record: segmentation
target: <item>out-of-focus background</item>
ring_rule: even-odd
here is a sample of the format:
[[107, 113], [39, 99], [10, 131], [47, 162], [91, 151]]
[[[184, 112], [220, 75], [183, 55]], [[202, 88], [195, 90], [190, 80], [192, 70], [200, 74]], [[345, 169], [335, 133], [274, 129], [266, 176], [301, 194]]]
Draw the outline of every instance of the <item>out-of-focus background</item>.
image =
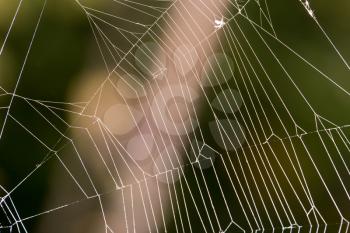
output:
[[[30, 1], [0, 0], [0, 46], [4, 42], [18, 4], [22, 4], [7, 39], [0, 58], [0, 86], [8, 92], [13, 91], [20, 75], [20, 81], [16, 90], [17, 95], [32, 99], [63, 102], [76, 102], [89, 100], [97, 84], [108, 74], [88, 19], [79, 4], [73, 0], [64, 0], [56, 1], [48, 0], [22, 73], [22, 68], [43, 4], [41, 0]], [[320, 68], [345, 89], [350, 90], [349, 71], [315, 22], [309, 16], [298, 0], [274, 1], [266, 0], [276, 34], [280, 40], [308, 61]], [[335, 88], [325, 83], [303, 62], [267, 36], [270, 46], [276, 50], [286, 68], [292, 73], [293, 77], [310, 99], [315, 109], [341, 125], [349, 124], [349, 96], [344, 95]], [[0, 184], [7, 190], [11, 190], [25, 178], [45, 156], [47, 152], [30, 134], [8, 119], [0, 143]], [[309, 1], [317, 19], [346, 60], [350, 62], [350, 22], [350, 1], [335, 1]], [[28, 177], [28, 182], [23, 183], [13, 195], [12, 198], [21, 216], [30, 216], [43, 210], [47, 204], [49, 191], [57, 181], [52, 179], [56, 164], [48, 163], [40, 169], [40, 175]], [[289, 95], [287, 104], [300, 122], [304, 122], [303, 128], [312, 130], [313, 118], [303, 118], [305, 105], [299, 97], [294, 99], [295, 90], [291, 91], [289, 81], [285, 78], [275, 60], [271, 59], [271, 54], [261, 52], [265, 49], [253, 30], [248, 28], [246, 36], [250, 36], [260, 59], [266, 61], [270, 73], [278, 84], [279, 92]], [[15, 98], [10, 113], [30, 124], [30, 130], [38, 134], [53, 146], [57, 140], [56, 135], [46, 133], [47, 123], [38, 117], [36, 111], [29, 110], [27, 105]], [[90, 0], [83, 3], [94, 9], [113, 9], [115, 16], [130, 18], [127, 8], [117, 7], [114, 1], [98, 1]], [[25, 223], [29, 232], [37, 232], [41, 223], [41, 216]], [[129, 45], [121, 39], [113, 42], [121, 50], [129, 49]], [[7, 106], [10, 100], [8, 96], [0, 96], [0, 106]], [[0, 126], [2, 126], [7, 108], [0, 108]], [[248, 27], [247, 21], [238, 17], [241, 27]], [[68, 121], [70, 117], [68, 113], [62, 113], [61, 117]], [[137, 20], [142, 19], [142, 13], [137, 14], [133, 11]], [[144, 4], [153, 4], [152, 1], [140, 1]], [[252, 13], [251, 18], [255, 20], [259, 16]], [[210, 131], [205, 131], [209, 138]], [[203, 113], [202, 118], [209, 117]], [[212, 137], [211, 142], [216, 143]]]

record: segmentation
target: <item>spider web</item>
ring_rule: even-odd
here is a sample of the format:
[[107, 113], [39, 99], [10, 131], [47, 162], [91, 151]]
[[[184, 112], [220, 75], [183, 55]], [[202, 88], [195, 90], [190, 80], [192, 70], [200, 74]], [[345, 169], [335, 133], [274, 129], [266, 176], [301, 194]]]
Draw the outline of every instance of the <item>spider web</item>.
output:
[[[9, 126], [27, 135], [28, 142], [18, 142], [18, 146], [27, 146], [30, 156], [30, 143], [42, 147], [41, 161], [29, 161], [33, 168], [13, 187], [1, 187], [1, 207], [0, 232], [29, 232], [27, 225], [40, 220], [39, 232], [199, 232], [318, 231], [348, 232], [350, 214], [349, 177], [350, 150], [348, 114], [345, 110], [349, 102], [348, 82], [340, 78], [335, 69], [314, 64], [313, 56], [289, 45], [293, 42], [278, 35], [279, 23], [273, 21], [270, 6], [266, 0], [219, 1], [213, 10], [211, 1], [167, 1], [105, 0], [106, 7], [98, 7], [88, 1], [75, 1], [91, 28], [91, 35], [96, 45], [107, 73], [92, 94], [81, 101], [61, 102], [37, 99], [18, 94], [24, 69], [31, 69], [26, 65], [44, 17], [48, 0], [44, 0], [41, 5], [15, 85], [10, 89], [0, 86], [1, 110], [1, 125], [0, 140], [10, 137]], [[55, 168], [50, 195], [41, 211], [24, 214], [13, 197], [19, 192], [28, 193], [28, 202], [31, 195], [30, 187], [34, 177], [44, 177], [43, 171], [48, 165]], [[317, 15], [309, 1], [295, 1], [293, 11], [304, 10], [304, 19], [321, 39], [325, 48], [346, 75], [349, 71], [349, 65], [318, 20]], [[20, 0], [1, 43], [0, 56], [6, 51], [7, 43], [25, 0]], [[45, 128], [45, 133], [35, 128], [22, 112], [17, 111], [17, 105], [35, 114]], [[199, 30], [197, 36], [186, 31], [190, 26]], [[201, 23], [195, 20], [196, 14], [201, 15]], [[20, 163], [22, 155], [17, 155]]]

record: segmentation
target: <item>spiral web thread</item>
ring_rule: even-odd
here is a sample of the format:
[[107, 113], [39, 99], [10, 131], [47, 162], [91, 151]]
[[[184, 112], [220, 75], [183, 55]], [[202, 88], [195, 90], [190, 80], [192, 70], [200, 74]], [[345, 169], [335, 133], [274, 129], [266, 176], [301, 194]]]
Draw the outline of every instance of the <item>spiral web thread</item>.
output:
[[[179, 78], [184, 80], [175, 88], [167, 81], [167, 69], [156, 55], [160, 53], [175, 64], [174, 54], [168, 53], [174, 38], [168, 38], [165, 29], [172, 25], [181, 37], [186, 39], [186, 35], [181, 35], [181, 28], [175, 28], [170, 12], [181, 10], [182, 1], [156, 1], [116, 0], [112, 1], [116, 8], [130, 10], [130, 17], [120, 17], [111, 10], [92, 8], [82, 2], [76, 2], [86, 16], [107, 71], [108, 75], [90, 99], [81, 102], [63, 103], [34, 99], [16, 94], [26, 62], [36, 38], [36, 33], [44, 17], [46, 4], [45, 0], [34, 31], [14, 90], [6, 90], [0, 86], [0, 97], [10, 99], [1, 109], [5, 116], [1, 128], [0, 139], [6, 137], [6, 124], [15, 124], [42, 146], [45, 153], [42, 160], [14, 187], [3, 188], [0, 202], [3, 218], [0, 229], [12, 232], [27, 232], [26, 222], [45, 216], [54, 216], [56, 212], [65, 213], [89, 201], [97, 203], [101, 225], [97, 232], [138, 232], [137, 223], [144, 222], [148, 232], [249, 232], [278, 230], [291, 232], [335, 230], [348, 233], [350, 213], [349, 180], [350, 146], [348, 124], [324, 109], [338, 109], [337, 103], [331, 106], [318, 107], [313, 88], [304, 87], [305, 78], [301, 79], [293, 69], [291, 60], [303, 66], [316, 82], [345, 99], [349, 98], [348, 88], [326, 72], [283, 42], [274, 28], [267, 0], [229, 1], [221, 15], [206, 15], [207, 23], [212, 25], [212, 33], [199, 41], [195, 48], [200, 49], [202, 44], [215, 37], [219, 40], [217, 48], [210, 48], [212, 56], [201, 65], [186, 72], [197, 79], [198, 93], [206, 108], [209, 120], [199, 120], [200, 114], [196, 109], [196, 102], [191, 100], [193, 91], [183, 77], [183, 67], [178, 67]], [[54, 163], [60, 173], [76, 187], [74, 197], [33, 215], [23, 217], [12, 198], [14, 192], [25, 192], [20, 188], [34, 176], [40, 175], [40, 170], [49, 163]], [[151, 155], [149, 159], [152, 169], [146, 170], [128, 149], [124, 140], [117, 136], [104, 117], [104, 102], [111, 92], [121, 97], [133, 120], [137, 134]], [[13, 111], [15, 104], [23, 104], [37, 115], [48, 128], [48, 132], [57, 135], [56, 143], [47, 142], [43, 133], [31, 128], [30, 123]], [[302, 8], [336, 54], [340, 64], [349, 72], [349, 65], [320, 24], [310, 2], [300, 0], [297, 7]], [[161, 104], [170, 98], [185, 97], [184, 106], [191, 120], [187, 122], [177, 122], [168, 114], [163, 114]], [[140, 124], [141, 120], [145, 128], [150, 128], [155, 118], [160, 121], [156, 132], [160, 137], [158, 142], [149, 146], [149, 137], [144, 136]], [[105, 202], [112, 196], [117, 196], [121, 203], [118, 215], [123, 221], [116, 226], [113, 219], [114, 213]], [[136, 115], [127, 93], [120, 93], [120, 83], [125, 84], [137, 98], [133, 100], [143, 106]], [[21, 0], [0, 50], [1, 56], [21, 6]], [[75, 121], [67, 122], [60, 116], [64, 112], [74, 115]], [[177, 146], [170, 139], [173, 134], [182, 135]], [[169, 88], [168, 97], [158, 93], [158, 88]], [[170, 121], [175, 132], [169, 132], [167, 127], [159, 129]], [[193, 56], [189, 56], [189, 63], [202, 62]], [[140, 61], [136, 51], [139, 51], [147, 61]], [[148, 109], [152, 109], [152, 117], [144, 117]], [[268, 66], [274, 66], [279, 72], [271, 72]], [[149, 70], [151, 62], [157, 72]], [[204, 136], [208, 129], [212, 136]], [[128, 75], [131, 69], [137, 75]], [[121, 73], [126, 74], [125, 79], [119, 77]], [[118, 47], [118, 43], [124, 43], [123, 48]]]

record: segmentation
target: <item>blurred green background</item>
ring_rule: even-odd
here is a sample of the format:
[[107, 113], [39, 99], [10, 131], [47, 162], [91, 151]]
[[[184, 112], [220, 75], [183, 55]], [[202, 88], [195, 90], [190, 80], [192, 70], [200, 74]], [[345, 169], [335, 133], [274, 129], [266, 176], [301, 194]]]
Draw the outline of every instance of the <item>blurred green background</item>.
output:
[[[69, 102], [76, 83], [82, 83], [88, 74], [104, 70], [104, 65], [88, 21], [82, 10], [74, 0], [62, 0], [56, 1], [48, 0], [36, 35], [22, 74], [16, 94], [29, 98], [52, 101]], [[278, 1], [267, 0], [273, 24], [278, 38], [307, 60], [319, 67], [335, 81], [347, 90], [350, 90], [350, 81], [349, 72], [312, 19], [308, 16], [298, 0]], [[267, 40], [271, 41], [270, 46], [275, 49], [288, 69], [310, 99], [315, 109], [339, 125], [349, 124], [349, 97], [332, 86], [323, 82], [322, 78], [284, 48], [265, 35]], [[29, 134], [18, 127], [13, 121], [9, 120], [5, 127], [3, 136], [0, 141], [0, 184], [8, 190], [14, 188], [48, 153]], [[43, 3], [39, 0], [29, 1], [24, 0], [0, 58], [0, 86], [9, 92], [13, 91], [26, 55]], [[311, 5], [320, 23], [344, 57], [350, 62], [350, 1], [333, 0], [335, 1], [312, 1]], [[21, 192], [16, 192], [13, 198], [20, 208], [21, 216], [29, 216], [44, 209], [46, 197], [51, 183], [52, 164], [48, 163], [41, 170], [41, 176], [33, 178], [21, 187]], [[280, 80], [281, 72], [269, 53], [264, 53], [263, 46], [252, 29], [247, 29], [247, 35], [251, 36], [261, 60], [265, 61], [281, 92], [288, 96], [287, 104], [305, 129], [312, 130], [314, 126], [313, 117], [307, 118], [304, 113], [305, 104], [299, 99], [292, 99], [296, 92], [290, 91], [290, 85], [283, 85], [286, 79]], [[20, 119], [24, 119], [49, 142], [54, 142], [58, 139], [48, 133], [45, 137], [46, 125], [20, 101], [15, 100], [11, 112]], [[19, 1], [15, 0], [0, 0], [0, 45], [2, 45]], [[93, 8], [106, 9], [114, 5], [111, 1], [89, 0], [86, 4]], [[25, 225], [30, 232], [35, 232], [41, 217]], [[5, 96], [0, 96], [0, 106], [7, 106], [9, 98]], [[129, 14], [125, 9], [116, 9], [115, 13], [121, 16]], [[0, 109], [0, 126], [4, 120], [6, 109]], [[250, 27], [243, 18], [238, 18], [241, 27]], [[256, 18], [257, 14], [252, 13], [252, 18]], [[68, 120], [68, 116], [63, 114], [62, 117]], [[117, 44], [121, 48], [126, 45]]]

